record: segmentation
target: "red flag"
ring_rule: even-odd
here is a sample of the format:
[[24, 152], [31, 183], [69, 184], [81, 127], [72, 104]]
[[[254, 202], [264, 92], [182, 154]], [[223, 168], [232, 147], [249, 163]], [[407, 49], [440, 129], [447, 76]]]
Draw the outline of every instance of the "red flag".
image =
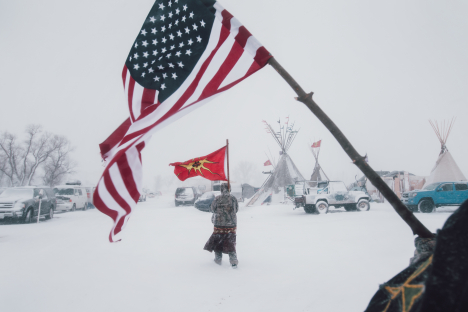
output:
[[179, 162], [168, 164], [175, 167], [174, 172], [178, 178], [182, 181], [184, 181], [189, 178], [197, 176], [201, 176], [209, 180], [216, 181], [220, 180], [227, 181], [226, 175], [224, 169], [226, 150], [226, 146], [208, 155], [200, 157], [195, 158], [184, 162]]
[[313, 148], [317, 148], [320, 147], [321, 143], [321, 140], [318, 141], [312, 144], [314, 145], [310, 146]]
[[273, 164], [269, 161], [271, 160], [269, 160], [265, 162], [264, 165], [265, 166], [270, 166]]

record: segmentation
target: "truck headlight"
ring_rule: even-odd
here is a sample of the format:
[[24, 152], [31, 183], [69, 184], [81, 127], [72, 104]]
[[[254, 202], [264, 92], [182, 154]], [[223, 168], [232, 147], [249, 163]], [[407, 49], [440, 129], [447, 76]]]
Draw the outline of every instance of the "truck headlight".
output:
[[16, 202], [13, 208], [13, 209], [17, 211], [20, 210], [24, 209], [25, 208], [25, 204], [21, 202]]
[[412, 197], [416, 197], [418, 193], [411, 193], [410, 196]]

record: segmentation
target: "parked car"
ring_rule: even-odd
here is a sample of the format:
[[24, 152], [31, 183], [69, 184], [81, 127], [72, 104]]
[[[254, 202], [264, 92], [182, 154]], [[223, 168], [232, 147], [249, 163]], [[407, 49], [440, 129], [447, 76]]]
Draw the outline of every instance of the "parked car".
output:
[[296, 206], [302, 204], [306, 213], [328, 213], [330, 205], [336, 208], [344, 207], [346, 211], [368, 211], [370, 208], [369, 197], [365, 192], [359, 191], [348, 191], [343, 181], [324, 181], [319, 183], [318, 181], [317, 188], [311, 188], [306, 190], [307, 194], [303, 195], [301, 200], [296, 200]]
[[60, 185], [53, 188], [57, 201], [57, 211], [74, 211], [77, 209], [87, 210], [89, 206], [88, 203], [87, 191], [86, 188], [79, 185]]
[[194, 187], [180, 187], [176, 189], [175, 198], [175, 206], [177, 206], [185, 204], [191, 204], [193, 205], [198, 198], [199, 197], [199, 193], [198, 193], [196, 188]]
[[434, 212], [436, 207], [445, 206], [458, 206], [468, 199], [468, 182], [436, 182], [438, 183], [433, 183], [426, 186], [421, 190], [416, 190], [402, 194], [402, 201], [408, 208], [410, 210], [414, 212], [420, 211], [424, 213]]
[[146, 194], [142, 193], [139, 198], [138, 201], [138, 202], [142, 202], [146, 201]]
[[50, 188], [29, 186], [23, 187], [6, 188], [0, 195], [0, 219], [10, 219], [14, 221], [18, 221], [24, 223], [30, 223], [34, 217], [39, 216], [39, 202], [40, 204], [40, 215], [45, 217], [47, 219], [53, 219], [56, 202], [56, 200], [54, 193]]
[[221, 195], [221, 191], [210, 191], [203, 193], [195, 202], [194, 207], [202, 211], [210, 212], [210, 207], [216, 196]]

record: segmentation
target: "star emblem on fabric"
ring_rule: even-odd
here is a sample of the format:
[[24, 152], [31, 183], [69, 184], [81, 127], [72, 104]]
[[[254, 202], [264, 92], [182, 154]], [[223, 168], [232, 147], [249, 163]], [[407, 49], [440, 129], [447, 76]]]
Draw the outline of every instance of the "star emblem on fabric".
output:
[[426, 261], [421, 264], [418, 268], [402, 285], [393, 287], [389, 286], [385, 286], [385, 290], [392, 296], [383, 312], [387, 312], [391, 304], [396, 301], [401, 299], [401, 312], [409, 312], [413, 306], [416, 300], [423, 294], [424, 290], [424, 284], [412, 284], [413, 280], [426, 270], [428, 266], [432, 263], [433, 256], [430, 256]]
[[[195, 66], [210, 41], [211, 29], [215, 16], [203, 6], [198, 6], [188, 0], [161, 0], [154, 4], [143, 26], [140, 30], [137, 37], [127, 58], [126, 65], [130, 73], [137, 83], [146, 88], [160, 91], [158, 96], [160, 100], [164, 100], [180, 87]], [[146, 67], [142, 61], [147, 62]], [[161, 87], [164, 81], [164, 88]]]
[[182, 164], [178, 165], [185, 168], [186, 168], [190, 175], [191, 170], [194, 170], [196, 173], [197, 171], [201, 174], [200, 175], [204, 176], [202, 169], [203, 169], [213, 174], [217, 174], [215, 173], [213, 173], [209, 168], [205, 167], [205, 164], [214, 163], [216, 163], [208, 160], [209, 159], [202, 159], [200, 160], [195, 160], [186, 165]]

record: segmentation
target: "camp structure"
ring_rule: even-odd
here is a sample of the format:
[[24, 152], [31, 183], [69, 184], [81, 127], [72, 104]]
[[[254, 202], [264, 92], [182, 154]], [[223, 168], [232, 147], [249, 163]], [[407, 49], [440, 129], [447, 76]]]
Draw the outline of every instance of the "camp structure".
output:
[[429, 121], [441, 145], [441, 150], [435, 165], [426, 181], [425, 185], [427, 185], [438, 182], [451, 181], [466, 181], [466, 178], [456, 163], [454, 159], [450, 153], [446, 145], [447, 140], [453, 127], [455, 119], [454, 118], [449, 122], [444, 121], [440, 124], [436, 121]]
[[[375, 171], [394, 193], [401, 199], [404, 193], [422, 188], [425, 183], [427, 177], [423, 176], [417, 176], [407, 171]], [[379, 202], [384, 202], [384, 197], [372, 183], [370, 183], [364, 175], [360, 179], [348, 186], [349, 191], [364, 191], [371, 196], [372, 200]]]
[[318, 160], [320, 152], [321, 147], [321, 143], [322, 139], [311, 144], [310, 149], [314, 157], [315, 161], [315, 163], [312, 175], [309, 184], [312, 187], [316, 187], [319, 181], [322, 181], [322, 173], [326, 180], [330, 180], [329, 179], [323, 170]]
[[282, 126], [280, 120], [278, 121], [279, 125], [279, 131], [274, 131], [273, 127], [265, 121], [263, 121], [266, 127], [266, 131], [271, 135], [280, 148], [280, 157], [275, 167], [259, 190], [255, 194], [248, 203], [247, 206], [258, 204], [262, 204], [266, 202], [281, 202], [285, 201], [285, 189], [287, 185], [291, 185], [299, 181], [304, 181], [303, 177], [295, 165], [288, 153], [288, 151], [292, 144], [299, 130], [294, 130], [294, 124], [290, 125], [287, 117], [287, 121]]

